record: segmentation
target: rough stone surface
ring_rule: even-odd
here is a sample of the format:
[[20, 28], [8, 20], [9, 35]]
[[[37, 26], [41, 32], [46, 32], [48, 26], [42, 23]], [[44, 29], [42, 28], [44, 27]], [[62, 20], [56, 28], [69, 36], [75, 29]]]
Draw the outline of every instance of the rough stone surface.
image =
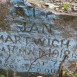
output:
[[[61, 62], [64, 55], [68, 55], [68, 59], [65, 62], [66, 65], [68, 61], [73, 60], [77, 60], [77, 17], [73, 16], [66, 16], [56, 15], [48, 11], [43, 11], [37, 8], [35, 8], [31, 5], [27, 4], [26, 5], [18, 6], [16, 3], [13, 7], [13, 9], [11, 8], [9, 8], [12, 12], [11, 11], [9, 16], [7, 16], [7, 22], [8, 20], [9, 22], [8, 28], [9, 26], [11, 30], [7, 31], [0, 30], [0, 68], [9, 69], [14, 70], [12, 71], [25, 72], [36, 72], [48, 74], [48, 73], [57, 72], [60, 62]], [[24, 13], [23, 15], [21, 14]], [[10, 18], [8, 18], [9, 17], [10, 15]], [[20, 8], [22, 9], [19, 9]]]

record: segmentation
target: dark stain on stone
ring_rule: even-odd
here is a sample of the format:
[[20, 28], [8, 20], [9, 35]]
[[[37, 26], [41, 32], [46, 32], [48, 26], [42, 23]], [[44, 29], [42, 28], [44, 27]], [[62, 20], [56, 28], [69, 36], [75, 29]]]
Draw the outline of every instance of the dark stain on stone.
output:
[[22, 7], [15, 7], [15, 11], [17, 15], [21, 15], [21, 16], [25, 15], [24, 10]]

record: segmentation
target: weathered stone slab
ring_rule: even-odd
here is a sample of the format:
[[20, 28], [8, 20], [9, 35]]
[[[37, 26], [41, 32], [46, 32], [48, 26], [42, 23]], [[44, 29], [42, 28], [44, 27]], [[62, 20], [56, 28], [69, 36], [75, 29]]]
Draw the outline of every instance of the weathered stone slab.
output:
[[9, 69], [14, 70], [12, 71], [25, 72], [36, 72], [48, 74], [48, 73], [57, 72], [58, 69], [64, 55], [68, 55], [68, 58], [65, 63], [66, 63], [71, 60], [77, 60], [77, 30], [76, 32], [77, 26], [77, 18], [73, 16], [59, 16], [47, 11], [42, 11], [38, 9], [34, 8], [28, 8], [23, 7], [22, 9], [24, 10], [25, 15], [23, 16], [18, 15], [15, 11], [15, 15], [17, 15], [11, 20], [7, 20], [13, 23], [9, 24], [11, 25], [7, 25], [11, 28], [10, 29], [9, 31], [0, 31], [0, 68]]

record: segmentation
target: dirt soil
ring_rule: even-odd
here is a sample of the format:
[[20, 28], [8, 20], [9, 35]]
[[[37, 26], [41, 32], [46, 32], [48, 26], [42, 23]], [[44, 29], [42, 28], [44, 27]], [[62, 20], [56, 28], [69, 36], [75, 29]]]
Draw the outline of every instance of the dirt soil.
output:
[[57, 5], [60, 7], [62, 3], [70, 3], [70, 6], [73, 6], [71, 5], [75, 6], [75, 9], [77, 10], [77, 3], [75, 2], [60, 2], [52, 3], [51, 0], [26, 0], [30, 3], [33, 4], [43, 10], [47, 10], [55, 14], [60, 15], [66, 15], [77, 16], [77, 11], [72, 11], [71, 10], [70, 11], [71, 7], [66, 11], [65, 11], [61, 9], [55, 10], [56, 9], [51, 9], [43, 7], [42, 6], [46, 4], [44, 3], [49, 3]]

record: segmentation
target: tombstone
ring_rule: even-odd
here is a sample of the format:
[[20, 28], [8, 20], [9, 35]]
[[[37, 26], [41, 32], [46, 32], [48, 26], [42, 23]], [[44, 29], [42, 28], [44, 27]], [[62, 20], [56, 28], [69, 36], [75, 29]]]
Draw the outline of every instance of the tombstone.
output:
[[24, 0], [10, 0], [11, 3], [15, 4], [21, 2], [19, 3], [23, 2], [24, 4]]
[[[0, 34], [0, 54], [2, 51], [3, 55], [4, 56], [0, 56], [0, 59], [2, 59], [0, 66], [0, 68], [5, 68], [9, 70], [10, 68], [12, 71], [21, 72], [36, 72], [44, 74], [49, 74], [57, 72], [59, 68], [59, 66], [62, 60], [64, 55], [68, 55], [68, 57], [65, 61], [65, 63], [66, 65], [69, 60], [76, 60], [77, 58], [77, 18], [76, 16], [62, 15], [57, 15], [51, 12], [52, 11], [44, 10], [40, 10], [40, 9], [35, 7], [33, 11], [33, 8], [28, 8], [23, 5], [24, 14], [23, 16], [21, 15], [16, 15], [16, 11], [15, 14], [14, 20], [11, 15], [10, 18], [5, 18], [10, 22], [12, 22], [12, 24], [8, 24], [8, 26], [6, 26], [11, 28], [7, 31], [8, 30], [3, 31], [1, 27]], [[18, 11], [22, 11], [20, 8]], [[15, 6], [13, 6], [14, 8], [15, 11]], [[27, 14], [28, 16], [25, 15]], [[18, 6], [17, 8], [19, 8]], [[7, 17], [9, 17], [8, 15]], [[15, 77], [15, 74], [14, 75]]]

